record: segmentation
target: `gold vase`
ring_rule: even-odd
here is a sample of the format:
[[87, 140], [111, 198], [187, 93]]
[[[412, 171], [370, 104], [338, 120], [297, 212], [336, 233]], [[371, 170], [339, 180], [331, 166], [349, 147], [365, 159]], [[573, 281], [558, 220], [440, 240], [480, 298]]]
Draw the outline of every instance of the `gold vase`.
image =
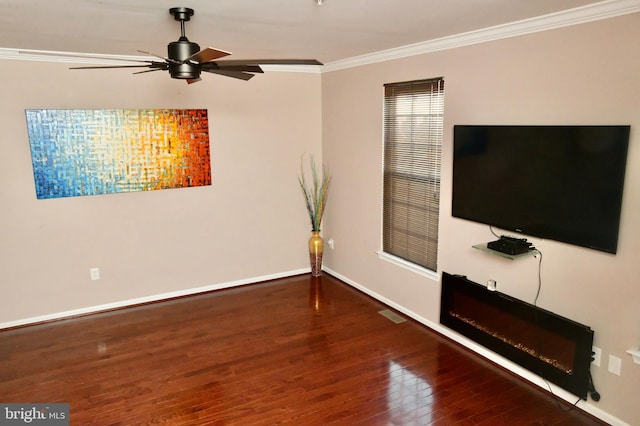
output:
[[309, 240], [309, 254], [310, 258], [311, 272], [312, 276], [317, 277], [322, 274], [322, 259], [324, 243], [323, 239], [320, 235], [320, 231], [312, 231], [312, 235]]

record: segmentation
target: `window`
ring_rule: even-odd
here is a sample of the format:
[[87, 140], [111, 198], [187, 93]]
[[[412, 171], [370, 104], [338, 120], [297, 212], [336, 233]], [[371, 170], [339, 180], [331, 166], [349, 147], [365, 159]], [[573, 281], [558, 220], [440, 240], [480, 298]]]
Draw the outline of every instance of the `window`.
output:
[[385, 84], [384, 109], [383, 227], [383, 252], [436, 272], [437, 266], [441, 155], [443, 135], [444, 78], [389, 84]]

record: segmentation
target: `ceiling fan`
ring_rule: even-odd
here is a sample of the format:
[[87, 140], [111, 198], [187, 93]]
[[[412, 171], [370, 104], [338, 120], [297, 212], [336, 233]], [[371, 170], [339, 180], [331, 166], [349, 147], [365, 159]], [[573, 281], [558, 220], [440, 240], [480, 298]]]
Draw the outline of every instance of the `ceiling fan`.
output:
[[145, 65], [82, 66], [69, 68], [76, 69], [134, 68], [149, 68], [146, 70], [135, 72], [135, 74], [157, 71], [169, 71], [171, 78], [186, 80], [189, 84], [201, 81], [200, 75], [202, 71], [243, 80], [249, 80], [257, 73], [264, 73], [260, 65], [323, 65], [319, 61], [312, 59], [266, 59], [244, 60], [217, 60], [232, 53], [210, 47], [200, 50], [200, 46], [196, 43], [189, 41], [185, 34], [185, 24], [194, 14], [194, 9], [183, 7], [174, 7], [168, 11], [174, 18], [181, 23], [181, 35], [179, 39], [168, 44], [168, 54], [166, 58], [149, 52], [139, 50], [138, 52], [153, 56], [164, 61], [150, 60], [141, 60], [121, 59], [130, 62], [141, 62]]

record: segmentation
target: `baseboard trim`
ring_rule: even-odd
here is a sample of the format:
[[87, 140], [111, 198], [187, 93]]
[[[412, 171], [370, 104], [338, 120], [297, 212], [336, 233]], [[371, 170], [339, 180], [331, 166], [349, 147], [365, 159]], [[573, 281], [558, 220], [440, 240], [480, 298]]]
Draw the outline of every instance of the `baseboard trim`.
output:
[[[571, 404], [575, 403], [577, 397], [552, 383], [548, 383], [538, 376], [507, 359], [495, 353], [440, 324], [427, 319], [368, 288], [329, 268], [323, 267], [323, 270], [358, 290], [400, 312], [427, 327], [463, 346], [509, 371], [547, 391], [551, 390], [554, 395]], [[629, 424], [621, 420], [584, 400], [580, 400], [576, 405], [585, 412], [613, 426], [630, 426]]]
[[310, 272], [310, 267], [301, 269], [249, 278], [199, 287], [164, 293], [93, 306], [49, 314], [0, 323], [0, 331], [8, 329], [33, 325], [85, 315], [86, 315], [152, 303], [203, 293], [246, 285], [308, 273]]

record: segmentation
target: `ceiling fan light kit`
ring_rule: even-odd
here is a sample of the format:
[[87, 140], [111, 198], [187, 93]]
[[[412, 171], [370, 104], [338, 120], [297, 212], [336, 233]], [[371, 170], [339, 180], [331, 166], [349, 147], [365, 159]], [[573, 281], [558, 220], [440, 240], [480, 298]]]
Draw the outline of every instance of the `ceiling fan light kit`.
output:
[[[74, 67], [70, 69], [140, 68], [148, 68], [133, 74], [138, 74], [156, 71], [169, 71], [170, 76], [175, 79], [185, 80], [189, 84], [197, 82], [201, 80], [200, 76], [202, 71], [243, 80], [249, 80], [257, 73], [264, 73], [260, 65], [322, 65], [322, 63], [314, 59], [259, 59], [218, 61], [217, 59], [230, 55], [230, 52], [208, 47], [202, 50], [198, 44], [189, 40], [186, 36], [185, 29], [185, 23], [195, 14], [193, 9], [184, 7], [175, 7], [168, 10], [173, 17], [181, 23], [181, 37], [176, 41], [170, 42], [167, 47], [167, 58], [152, 53], [140, 50], [138, 51], [162, 60], [147, 60], [133, 61], [144, 63], [140, 65], [92, 66]], [[122, 58], [123, 61], [131, 62], [131, 60]]]

